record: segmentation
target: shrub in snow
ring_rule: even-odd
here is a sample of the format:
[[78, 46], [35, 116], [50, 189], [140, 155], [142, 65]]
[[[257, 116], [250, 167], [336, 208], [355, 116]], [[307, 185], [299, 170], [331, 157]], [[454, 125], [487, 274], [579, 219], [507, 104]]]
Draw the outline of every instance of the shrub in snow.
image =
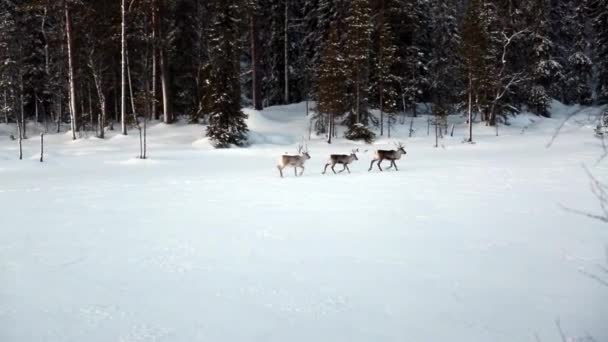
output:
[[345, 136], [347, 139], [357, 141], [362, 140], [369, 144], [373, 142], [376, 138], [376, 134], [367, 127], [362, 124], [358, 123], [353, 125], [345, 132]]
[[549, 110], [548, 110], [551, 100], [544, 87], [539, 85], [538, 85], [531, 88], [528, 101], [528, 104], [530, 111], [536, 114], [548, 117], [550, 116]]

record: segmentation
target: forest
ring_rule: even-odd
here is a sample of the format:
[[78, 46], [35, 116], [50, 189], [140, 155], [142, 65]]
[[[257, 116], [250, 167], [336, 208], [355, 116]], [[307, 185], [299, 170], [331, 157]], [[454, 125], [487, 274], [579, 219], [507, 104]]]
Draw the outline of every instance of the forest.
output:
[[[104, 1], [82, 0], [0, 0], [0, 121], [18, 124], [20, 137], [27, 138], [26, 121], [43, 124], [47, 132], [71, 131], [73, 140], [88, 131], [103, 139], [105, 130], [120, 130], [123, 134], [151, 119], [170, 124], [180, 120], [207, 125], [206, 132], [216, 147], [248, 145], [244, 107], [261, 109], [269, 106], [309, 101], [313, 130], [330, 138], [337, 135], [334, 125], [344, 125], [346, 139], [372, 141], [379, 135], [390, 134], [391, 126], [403, 115], [417, 116], [418, 104], [426, 104], [438, 121], [452, 114], [468, 115], [468, 122], [482, 121], [490, 126], [508, 124], [509, 118], [523, 111], [550, 117], [549, 104], [554, 99], [566, 104], [602, 104], [608, 102], [608, 0], [126, 0]], [[369, 114], [378, 109], [380, 116]]]

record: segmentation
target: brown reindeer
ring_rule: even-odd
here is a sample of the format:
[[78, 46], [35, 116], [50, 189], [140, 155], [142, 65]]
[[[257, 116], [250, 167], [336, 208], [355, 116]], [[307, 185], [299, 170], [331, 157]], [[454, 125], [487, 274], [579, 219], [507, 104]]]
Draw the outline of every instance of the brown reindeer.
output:
[[401, 159], [401, 156], [407, 154], [405, 147], [402, 143], [397, 143], [397, 150], [377, 150], [375, 153], [374, 158], [370, 164], [370, 167], [368, 171], [371, 171], [373, 166], [374, 162], [377, 162], [377, 165], [380, 171], [384, 171], [383, 170], [380, 165], [383, 160], [387, 160], [391, 161], [391, 166], [387, 170], [393, 167], [398, 171], [397, 165], [396, 165], [395, 161]]
[[354, 149], [350, 155], [342, 155], [334, 154], [330, 155], [330, 158], [325, 166], [324, 170], [322, 174], [326, 173], [328, 166], [331, 165], [331, 169], [335, 175], [336, 173], [334, 168], [336, 164], [340, 164], [344, 166], [342, 170], [337, 173], [341, 173], [346, 170], [350, 173], [350, 169], [348, 167], [349, 164], [358, 159], [357, 155], [358, 149]]
[[289, 166], [293, 166], [296, 178], [298, 176], [297, 167], [301, 168], [302, 170], [299, 176], [302, 176], [304, 169], [304, 164], [307, 160], [311, 158], [306, 147], [299, 145], [298, 148], [298, 155], [283, 155], [279, 160], [277, 167], [280, 173], [280, 176], [283, 177], [283, 169]]

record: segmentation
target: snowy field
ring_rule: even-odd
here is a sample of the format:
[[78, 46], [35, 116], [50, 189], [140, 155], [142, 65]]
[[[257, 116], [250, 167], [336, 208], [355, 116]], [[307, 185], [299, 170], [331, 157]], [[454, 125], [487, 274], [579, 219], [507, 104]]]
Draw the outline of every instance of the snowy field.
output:
[[[608, 181], [608, 161], [596, 166], [601, 150], [588, 118], [599, 109], [585, 109], [568, 122], [550, 150], [545, 147], [564, 116], [576, 109], [555, 105], [556, 117], [548, 120], [522, 114], [496, 136], [493, 129], [481, 125], [475, 126], [475, 145], [461, 143], [467, 132], [462, 118], [450, 118], [457, 124], [454, 136], [441, 140], [442, 147], [433, 149], [434, 137], [427, 137], [425, 118], [416, 120], [416, 137], [407, 139], [409, 125], [395, 128], [408, 152], [398, 172], [367, 172], [373, 148], [390, 146], [394, 140], [380, 139], [371, 147], [341, 140], [330, 146], [315, 138], [308, 144], [312, 157], [302, 178], [295, 178], [289, 168], [284, 179], [277, 177], [276, 158], [285, 151], [293, 152], [302, 135], [309, 136], [303, 104], [248, 113], [254, 146], [244, 149], [212, 150], [201, 126], [151, 124], [149, 132], [149, 160], [139, 160], [136, 132], [126, 137], [111, 132], [105, 142], [91, 137], [71, 142], [69, 134], [47, 135], [46, 162], [39, 163], [37, 128], [31, 125], [21, 161], [17, 160], [17, 143], [8, 139], [15, 128], [0, 124], [0, 342], [58, 341], [207, 341], [346, 342], [365, 341], [494, 342], [533, 341], [561, 341], [555, 322], [558, 318], [567, 337], [579, 338], [591, 335], [598, 341], [608, 341], [608, 288], [582, 273], [601, 272], [597, 264], [606, 265], [607, 225], [562, 210], [559, 205], [593, 212], [599, 209], [582, 166], [586, 164], [599, 179]], [[362, 151], [350, 174], [320, 175], [329, 153], [346, 153], [358, 146]]]

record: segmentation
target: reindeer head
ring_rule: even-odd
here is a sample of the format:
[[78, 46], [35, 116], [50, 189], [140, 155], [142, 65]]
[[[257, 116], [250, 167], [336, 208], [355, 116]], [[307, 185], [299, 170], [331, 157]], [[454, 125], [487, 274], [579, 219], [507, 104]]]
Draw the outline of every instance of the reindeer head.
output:
[[358, 160], [358, 158], [356, 154], [357, 153], [359, 152], [359, 149], [353, 149], [351, 155], [352, 158], [353, 156], [354, 160]]
[[397, 151], [402, 153], [403, 154], [407, 154], [407, 152], [405, 150], [405, 145], [400, 142], [396, 143], [395, 144], [396, 148], [397, 146]]
[[303, 145], [301, 143], [298, 147], [298, 153], [304, 157], [305, 157], [306, 160], [311, 159], [311, 157], [308, 151], [307, 145]]

